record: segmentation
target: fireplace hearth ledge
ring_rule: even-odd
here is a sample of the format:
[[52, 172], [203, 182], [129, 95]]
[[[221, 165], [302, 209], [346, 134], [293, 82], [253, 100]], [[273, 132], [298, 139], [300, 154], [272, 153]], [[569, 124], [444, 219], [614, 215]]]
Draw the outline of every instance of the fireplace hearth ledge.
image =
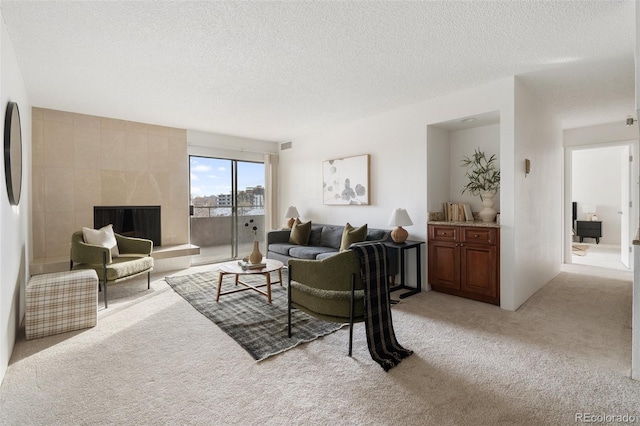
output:
[[[63, 272], [69, 270], [69, 256], [35, 259], [30, 264], [30, 275], [37, 275], [46, 273]], [[196, 255], [200, 254], [200, 247], [192, 244], [178, 244], [176, 245], [170, 245], [155, 247], [151, 255], [156, 260], [170, 259], [179, 257]]]
[[153, 249], [152, 256], [155, 260], [171, 258], [184, 256], [199, 255], [200, 253], [200, 247], [192, 244], [183, 244], [179, 245], [171, 245], [158, 247]]

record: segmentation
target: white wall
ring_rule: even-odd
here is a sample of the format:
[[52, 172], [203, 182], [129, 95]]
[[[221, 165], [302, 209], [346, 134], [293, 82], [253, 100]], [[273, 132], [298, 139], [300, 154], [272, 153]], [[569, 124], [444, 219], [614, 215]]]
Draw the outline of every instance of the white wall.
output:
[[[634, 269], [632, 324], [632, 378], [640, 381], [640, 277], [639, 268]], [[640, 26], [640, 8], [636, 7], [638, 3], [634, 2], [636, 19], [635, 67], [636, 110], [640, 112], [640, 67], [638, 63], [638, 58], [640, 58], [640, 31], [637, 30]], [[640, 247], [634, 244], [634, 248], [633, 265], [640, 265]], [[634, 187], [632, 190], [632, 200], [636, 207], [639, 194], [638, 188]], [[638, 166], [636, 162], [632, 168], [634, 176], [633, 182], [636, 182], [638, 175]], [[638, 218], [637, 207], [631, 213], [635, 212], [634, 218]], [[633, 153], [634, 157], [638, 155], [637, 148]], [[632, 139], [637, 138], [637, 131], [635, 135]], [[632, 234], [636, 234], [632, 228]], [[566, 252], [570, 251], [567, 247]]]
[[[425, 137], [426, 126], [405, 126], [386, 128], [375, 121], [363, 120], [347, 126], [329, 131], [323, 134], [292, 141], [292, 148], [280, 153], [280, 199], [278, 216], [283, 217], [286, 207], [290, 205], [296, 206], [302, 218], [324, 223], [343, 224], [349, 221], [354, 227], [366, 223], [372, 228], [386, 228], [392, 209], [400, 207], [406, 208], [415, 226], [406, 227], [412, 239], [425, 239], [426, 204], [424, 195], [426, 150]], [[370, 206], [325, 206], [322, 202], [322, 161], [327, 160], [370, 153]], [[390, 113], [390, 121], [403, 121], [407, 117], [397, 111]]]
[[[504, 295], [513, 299], [509, 301], [513, 306], [519, 306], [559, 273], [562, 260], [562, 154], [562, 133], [559, 121], [547, 111], [524, 85], [516, 79], [515, 92], [515, 146], [512, 167], [515, 196], [514, 211], [515, 219], [514, 224], [516, 245], [514, 245], [515, 283], [513, 294]], [[525, 159], [531, 160], [531, 171], [529, 175], [525, 175]]]
[[[24, 314], [24, 289], [29, 276], [28, 259], [32, 258], [29, 234], [29, 223], [31, 196], [30, 180], [31, 172], [31, 103], [14, 53], [12, 44], [5, 27], [4, 19], [0, 12], [0, 101], [2, 116], [1, 124], [3, 130], [0, 134], [4, 135], [4, 115], [8, 101], [17, 102], [20, 111], [23, 149], [22, 191], [18, 207], [9, 204], [4, 177], [4, 167], [2, 172], [3, 178], [0, 187], [0, 275], [0, 383], [3, 379], [14, 345], [17, 331]], [[4, 165], [4, 153], [2, 153], [2, 161]]]
[[[477, 88], [408, 106], [364, 119], [318, 134], [292, 141], [292, 148], [281, 152], [281, 194], [280, 209], [282, 215], [287, 205], [296, 205], [303, 218], [339, 224], [349, 221], [354, 225], [368, 223], [370, 227], [388, 228], [387, 222], [392, 209], [399, 207], [406, 208], [415, 225], [407, 228], [412, 239], [426, 240], [427, 188], [427, 128], [429, 124], [443, 122], [458, 117], [500, 109], [500, 105], [508, 105], [513, 79], [508, 79]], [[323, 206], [322, 201], [322, 161], [361, 154], [371, 154], [371, 206]], [[441, 169], [434, 179], [441, 180]]]
[[279, 149], [279, 143], [259, 140], [205, 132], [187, 130], [188, 155], [195, 155], [251, 161], [262, 161], [264, 153], [277, 154]]
[[[521, 120], [517, 156], [515, 130], [515, 77], [507, 79], [400, 108], [293, 141], [292, 148], [281, 152], [281, 198], [279, 204], [280, 216], [288, 205], [295, 205], [304, 219], [325, 223], [342, 224], [348, 221], [354, 225], [366, 223], [371, 227], [390, 229], [386, 223], [393, 208], [406, 208], [415, 225], [407, 228], [411, 239], [426, 241], [427, 211], [436, 208], [442, 202], [439, 182], [443, 179], [443, 169], [429, 157], [427, 148], [443, 151], [443, 133], [428, 127], [432, 125], [497, 110], [500, 117], [499, 129], [501, 177], [501, 277], [502, 307], [513, 311], [560, 269], [560, 229], [561, 143], [559, 127], [541, 110], [536, 110], [526, 91], [519, 88], [520, 101], [518, 105], [523, 114], [534, 114]], [[321, 161], [360, 154], [371, 154], [371, 206], [323, 206]], [[538, 164], [538, 176], [523, 183], [524, 173], [520, 173], [525, 153]], [[519, 225], [525, 228], [517, 236], [529, 240], [524, 243], [516, 238], [516, 205], [525, 201], [528, 209], [518, 208]], [[538, 210], [545, 210], [547, 216], [542, 216], [548, 229], [542, 230], [536, 225]], [[522, 242], [531, 256], [516, 255], [515, 247]], [[534, 278], [523, 277], [519, 272], [535, 270]], [[516, 168], [518, 172], [518, 185], [522, 192], [516, 194]], [[433, 199], [431, 192], [433, 188], [437, 195]], [[423, 272], [423, 285], [427, 274]]]
[[621, 117], [620, 122], [609, 123], [579, 128], [567, 129], [563, 131], [563, 147], [569, 147], [589, 145], [635, 140], [638, 140], [639, 135], [638, 126], [638, 122], [631, 126], [625, 126], [626, 117]]
[[[597, 219], [602, 221], [602, 237], [599, 242], [610, 244], [621, 244], [621, 216], [618, 212], [621, 207], [621, 154], [629, 150], [627, 146], [610, 147], [578, 150], [572, 151], [572, 200], [577, 202], [577, 214], [578, 220], [587, 220], [586, 215], [583, 211], [583, 207], [590, 205], [596, 206]], [[587, 242], [594, 242], [588, 238]]]
[[451, 186], [450, 181], [451, 154], [450, 143], [450, 132], [435, 126], [428, 126], [427, 133], [427, 139], [429, 142], [429, 154], [427, 157], [427, 169], [433, 178], [428, 179], [427, 194], [427, 206], [428, 212], [442, 211], [443, 208], [442, 203], [448, 201], [450, 197], [450, 190]]

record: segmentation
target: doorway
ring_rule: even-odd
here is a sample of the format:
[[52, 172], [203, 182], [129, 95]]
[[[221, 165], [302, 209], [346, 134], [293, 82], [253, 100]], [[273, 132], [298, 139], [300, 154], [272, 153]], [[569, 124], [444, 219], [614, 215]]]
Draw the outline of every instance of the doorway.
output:
[[565, 262], [629, 271], [633, 269], [633, 259], [631, 253], [631, 244], [637, 225], [637, 204], [636, 183], [638, 179], [632, 168], [633, 153], [636, 145], [635, 141], [629, 142], [567, 148], [566, 178], [569, 184], [565, 187], [569, 208], [565, 217], [569, 216], [567, 231], [568, 254], [565, 250]]
[[198, 156], [191, 155], [190, 160], [190, 242], [200, 247], [200, 255], [192, 256], [191, 265], [220, 262], [244, 257], [252, 251], [254, 238], [263, 243], [265, 234], [265, 170], [264, 163]]

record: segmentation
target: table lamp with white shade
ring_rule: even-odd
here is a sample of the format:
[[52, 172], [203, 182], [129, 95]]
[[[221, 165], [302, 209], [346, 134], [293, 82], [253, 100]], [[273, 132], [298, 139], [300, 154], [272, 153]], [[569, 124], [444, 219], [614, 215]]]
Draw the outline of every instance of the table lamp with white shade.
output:
[[408, 237], [408, 232], [401, 226], [409, 226], [413, 224], [406, 210], [401, 208], [396, 208], [398, 209], [393, 210], [388, 224], [390, 226], [397, 226], [391, 233], [392, 240], [396, 243], [403, 243]]
[[285, 214], [285, 218], [288, 218], [287, 226], [292, 229], [293, 223], [294, 225], [296, 219], [300, 216], [295, 206], [289, 206], [286, 211]]

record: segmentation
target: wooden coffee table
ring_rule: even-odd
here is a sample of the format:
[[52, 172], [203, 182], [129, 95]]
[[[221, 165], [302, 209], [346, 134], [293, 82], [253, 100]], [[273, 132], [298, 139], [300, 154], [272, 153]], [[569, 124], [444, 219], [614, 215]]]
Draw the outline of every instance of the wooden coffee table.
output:
[[[278, 260], [268, 259], [264, 259], [265, 267], [260, 269], [249, 269], [243, 270], [237, 261], [228, 262], [220, 265], [219, 270], [219, 275], [218, 286], [216, 296], [216, 302], [218, 302], [220, 296], [248, 290], [253, 290], [263, 295], [267, 296], [268, 303], [272, 302], [271, 293], [271, 284], [280, 284], [282, 287], [282, 269], [284, 264]], [[241, 284], [243, 287], [221, 292], [222, 281], [225, 275], [235, 275], [235, 285]], [[243, 275], [263, 275], [266, 279], [266, 284], [254, 285], [241, 281], [239, 277]], [[278, 281], [271, 282], [271, 272], [278, 271]], [[259, 288], [266, 287], [266, 292]]]

